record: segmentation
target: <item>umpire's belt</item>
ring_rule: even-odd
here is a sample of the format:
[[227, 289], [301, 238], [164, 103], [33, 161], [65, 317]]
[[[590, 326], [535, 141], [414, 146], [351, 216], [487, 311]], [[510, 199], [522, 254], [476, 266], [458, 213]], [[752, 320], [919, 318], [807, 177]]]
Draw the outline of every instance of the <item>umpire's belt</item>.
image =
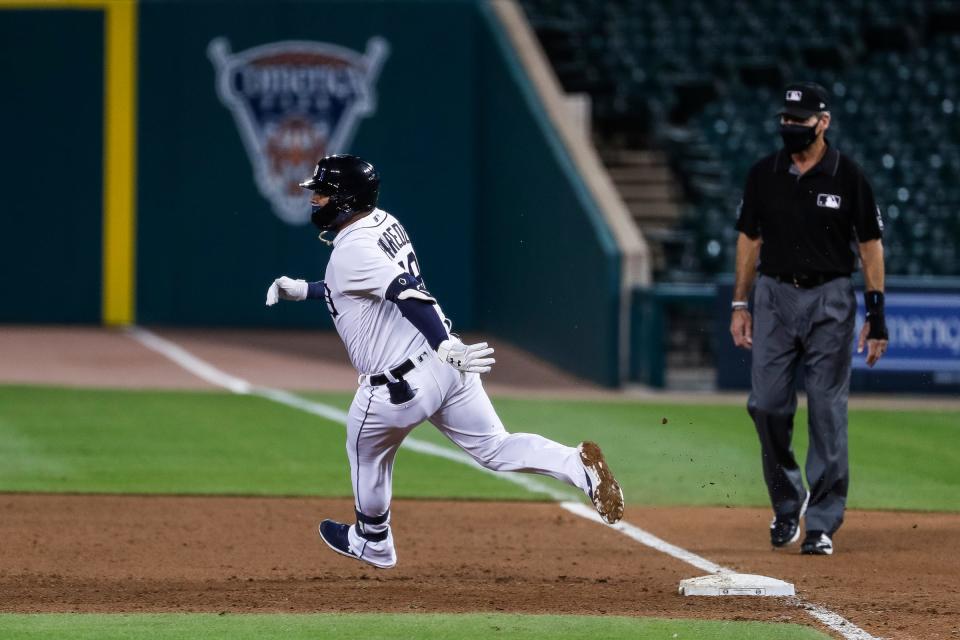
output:
[[810, 289], [824, 284], [838, 278], [850, 276], [849, 274], [839, 273], [811, 273], [807, 274], [799, 273], [793, 273], [789, 274], [765, 274], [781, 283], [790, 284], [798, 288]]
[[360, 376], [360, 384], [365, 380], [372, 386], [381, 386], [393, 381], [402, 380], [404, 375], [408, 373], [425, 360], [429, 353], [426, 349], [420, 353], [408, 359], [396, 367], [391, 369], [387, 372], [366, 376]]

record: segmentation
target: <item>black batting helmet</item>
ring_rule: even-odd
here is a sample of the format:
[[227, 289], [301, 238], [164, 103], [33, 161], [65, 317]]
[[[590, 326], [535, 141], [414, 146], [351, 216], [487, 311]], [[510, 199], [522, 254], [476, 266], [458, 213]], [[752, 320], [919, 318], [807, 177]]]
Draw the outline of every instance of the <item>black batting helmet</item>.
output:
[[358, 157], [350, 155], [330, 155], [320, 160], [312, 177], [300, 183], [301, 187], [327, 196], [331, 199], [322, 207], [315, 207], [311, 217], [313, 224], [322, 230], [334, 230], [355, 214], [372, 210], [376, 205], [378, 197], [380, 179], [378, 173], [372, 165]]

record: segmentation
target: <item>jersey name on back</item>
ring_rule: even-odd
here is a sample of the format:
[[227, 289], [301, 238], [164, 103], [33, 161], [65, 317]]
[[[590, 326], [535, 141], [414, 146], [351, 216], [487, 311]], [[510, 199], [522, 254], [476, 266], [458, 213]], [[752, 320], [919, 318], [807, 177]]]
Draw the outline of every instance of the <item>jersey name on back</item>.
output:
[[384, 231], [378, 241], [378, 245], [387, 255], [391, 260], [395, 258], [400, 249], [409, 244], [410, 240], [406, 232], [398, 222], [394, 222]]

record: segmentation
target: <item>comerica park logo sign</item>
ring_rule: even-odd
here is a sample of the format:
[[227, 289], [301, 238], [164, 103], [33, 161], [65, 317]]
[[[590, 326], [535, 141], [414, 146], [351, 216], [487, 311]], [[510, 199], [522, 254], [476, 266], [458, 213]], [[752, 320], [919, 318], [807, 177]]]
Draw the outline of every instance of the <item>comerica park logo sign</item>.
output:
[[310, 220], [310, 195], [297, 184], [312, 173], [318, 158], [346, 151], [355, 132], [359, 119], [374, 114], [376, 106], [374, 85], [390, 48], [384, 39], [377, 37], [369, 39], [365, 52], [361, 53], [333, 44], [307, 41], [285, 41], [262, 45], [232, 54], [226, 38], [216, 38], [208, 45], [208, 54], [216, 70], [216, 88], [222, 103], [231, 110], [253, 168], [255, 182], [262, 195], [270, 201], [276, 216], [290, 224], [304, 224]]

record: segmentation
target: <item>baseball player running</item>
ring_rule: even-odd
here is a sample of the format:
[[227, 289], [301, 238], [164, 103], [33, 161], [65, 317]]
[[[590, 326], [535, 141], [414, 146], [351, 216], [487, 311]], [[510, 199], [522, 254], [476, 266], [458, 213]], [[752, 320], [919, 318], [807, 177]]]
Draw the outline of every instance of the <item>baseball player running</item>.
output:
[[[574, 449], [533, 434], [507, 433], [483, 388], [479, 375], [491, 371], [493, 350], [485, 343], [466, 345], [450, 331], [451, 323], [425, 287], [411, 239], [397, 218], [376, 207], [380, 178], [372, 165], [355, 156], [337, 155], [321, 158], [313, 176], [299, 186], [312, 191], [312, 221], [321, 231], [320, 238], [333, 246], [323, 281], [313, 282], [280, 277], [269, 286], [266, 303], [269, 307], [281, 300], [323, 299], [359, 376], [359, 386], [348, 414], [346, 446], [355, 501], [355, 525], [325, 520], [318, 525], [321, 538], [335, 552], [385, 569], [395, 566], [397, 558], [391, 527], [392, 470], [397, 450], [410, 431], [426, 419], [488, 470], [536, 473], [552, 477], [584, 490], [605, 522], [612, 524], [623, 518], [623, 494], [597, 444], [584, 442]], [[327, 232], [334, 234], [332, 241], [323, 238]]]

